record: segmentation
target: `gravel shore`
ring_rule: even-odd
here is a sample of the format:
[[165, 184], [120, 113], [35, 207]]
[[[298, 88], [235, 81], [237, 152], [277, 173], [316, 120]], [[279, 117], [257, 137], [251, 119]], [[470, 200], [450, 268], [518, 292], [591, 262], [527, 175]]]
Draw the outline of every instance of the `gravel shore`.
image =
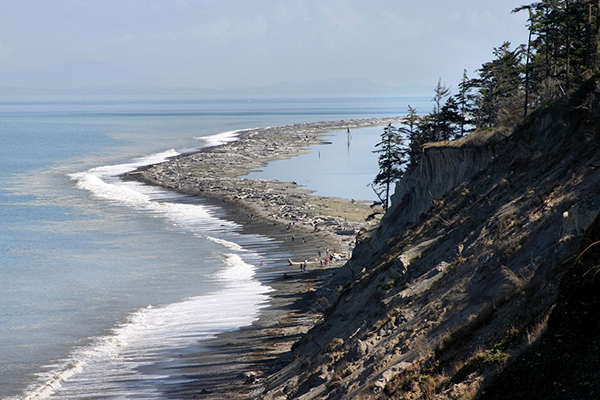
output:
[[[146, 167], [129, 174], [125, 179], [134, 179], [180, 192], [201, 197], [221, 210], [223, 218], [237, 222], [241, 233], [258, 234], [272, 238], [277, 244], [277, 251], [267, 250], [272, 261], [259, 272], [259, 278], [275, 289], [268, 306], [262, 310], [260, 318], [251, 325], [236, 331], [223, 334], [205, 344], [207, 349], [200, 354], [187, 354], [184, 361], [189, 367], [173, 372], [172, 376], [189, 381], [164, 390], [173, 398], [205, 399], [247, 399], [259, 391], [262, 377], [289, 361], [291, 345], [318, 321], [327, 305], [319, 302], [327, 288], [326, 281], [336, 269], [343, 265], [354, 247], [356, 235], [360, 229], [375, 226], [379, 220], [364, 221], [373, 211], [369, 204], [347, 199], [317, 196], [293, 182], [248, 179], [240, 177], [275, 160], [287, 158], [309, 151], [307, 147], [327, 143], [327, 133], [337, 129], [350, 129], [372, 126], [382, 126], [399, 122], [402, 117], [393, 117], [298, 124], [241, 131], [237, 134], [237, 140], [170, 159], [166, 162]], [[343, 260], [320, 264], [329, 255]], [[306, 272], [301, 271], [299, 264], [306, 260], [310, 261]]]

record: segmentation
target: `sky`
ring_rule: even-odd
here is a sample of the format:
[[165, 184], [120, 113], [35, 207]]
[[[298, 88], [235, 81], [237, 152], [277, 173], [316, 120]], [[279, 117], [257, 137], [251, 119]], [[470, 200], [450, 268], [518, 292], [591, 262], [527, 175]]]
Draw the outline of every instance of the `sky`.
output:
[[[456, 87], [466, 69], [469, 76], [485, 62], [492, 60], [492, 49], [509, 40], [514, 45], [527, 42], [526, 13], [510, 13], [513, 8], [529, 2], [520, 0], [182, 0], [0, 0], [0, 86], [25, 85], [25, 77], [38, 85], [53, 83], [35, 80], [36, 75], [52, 81], [52, 73], [69, 71], [75, 65], [96, 65], [103, 72], [86, 71], [95, 76], [99, 85], [110, 81], [107, 76], [118, 76], [129, 83], [190, 88], [230, 89], [266, 86], [286, 81], [316, 81], [343, 78], [367, 79], [377, 84], [394, 87], [413, 84], [434, 87], [440, 78], [446, 85]], [[70, 85], [56, 79], [54, 85]], [[71, 84], [85, 84], [75, 80]]]

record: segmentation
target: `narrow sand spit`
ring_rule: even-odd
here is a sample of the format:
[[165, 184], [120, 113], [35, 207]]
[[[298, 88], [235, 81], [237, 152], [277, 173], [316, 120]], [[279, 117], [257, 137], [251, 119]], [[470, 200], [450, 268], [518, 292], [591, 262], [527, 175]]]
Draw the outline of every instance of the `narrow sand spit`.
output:
[[[206, 350], [198, 354], [187, 354], [182, 361], [187, 367], [172, 371], [172, 377], [179, 377], [189, 382], [165, 387], [165, 391], [174, 398], [229, 399], [248, 399], [260, 387], [261, 377], [289, 361], [291, 345], [318, 321], [327, 305], [320, 302], [328, 277], [350, 257], [359, 229], [377, 224], [377, 218], [368, 223], [364, 220], [374, 211], [367, 203], [346, 199], [315, 196], [295, 183], [271, 180], [253, 180], [240, 177], [275, 160], [289, 158], [307, 152], [309, 146], [327, 143], [327, 133], [337, 129], [350, 129], [399, 123], [403, 118], [394, 117], [297, 124], [240, 131], [237, 140], [173, 158], [164, 163], [148, 166], [129, 174], [125, 179], [134, 179], [180, 192], [201, 197], [222, 210], [222, 217], [239, 223], [241, 233], [258, 234], [276, 239], [278, 250], [274, 252], [266, 249], [268, 262], [259, 272], [260, 278], [275, 289], [268, 307], [262, 310], [260, 318], [251, 325], [240, 330], [223, 334], [206, 343]], [[299, 267], [305, 260], [309, 263], [305, 272]], [[332, 257], [335, 261], [325, 264], [326, 257]]]
[[227, 203], [246, 211], [249, 220], [257, 219], [293, 227], [307, 234], [311, 233], [331, 242], [335, 241], [338, 252], [344, 254], [353, 246], [356, 232], [365, 226], [365, 217], [373, 212], [367, 203], [346, 199], [317, 196], [293, 182], [241, 178], [250, 172], [265, 166], [268, 162], [292, 157], [309, 151], [307, 147], [327, 143], [327, 133], [337, 129], [349, 129], [398, 123], [403, 117], [393, 117], [309, 123], [246, 130], [238, 132], [238, 140], [207, 148], [195, 153], [175, 157], [166, 162], [143, 168], [130, 174], [129, 178], [138, 179], [150, 184], [162, 186], [176, 191], [215, 200], [219, 203]]

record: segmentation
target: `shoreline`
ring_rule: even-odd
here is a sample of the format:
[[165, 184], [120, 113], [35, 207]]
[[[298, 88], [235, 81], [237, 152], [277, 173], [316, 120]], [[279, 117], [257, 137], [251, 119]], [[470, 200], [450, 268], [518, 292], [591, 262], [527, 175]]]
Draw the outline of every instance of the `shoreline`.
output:
[[[251, 179], [242, 177], [272, 161], [286, 159], [309, 152], [308, 147], [327, 143], [326, 136], [333, 130], [350, 129], [385, 125], [402, 121], [405, 117], [391, 117], [307, 123], [242, 130], [237, 140], [174, 157], [164, 162], [143, 167], [127, 174], [124, 178], [136, 180], [152, 185], [159, 186], [185, 194], [213, 200], [217, 205], [227, 203], [246, 210], [248, 216], [268, 222], [294, 226], [303, 230], [306, 235], [313, 234], [337, 241], [338, 253], [347, 254], [354, 244], [354, 238], [361, 228], [376, 225], [376, 220], [369, 224], [364, 223], [366, 217], [373, 213], [367, 202], [334, 197], [318, 196], [295, 182], [263, 179]], [[242, 219], [241, 223], [248, 222]]]
[[[238, 223], [242, 234], [258, 234], [275, 240], [276, 254], [267, 254], [274, 258], [271, 265], [258, 273], [258, 279], [273, 288], [269, 302], [260, 312], [259, 318], [250, 325], [231, 332], [222, 333], [202, 345], [207, 349], [198, 354], [186, 355], [184, 362], [190, 366], [172, 375], [194, 380], [166, 390], [168, 397], [188, 399], [244, 399], [256, 397], [261, 387], [261, 378], [287, 362], [292, 345], [319, 320], [328, 304], [324, 284], [350, 257], [358, 232], [363, 228], [374, 227], [378, 222], [377, 217], [369, 223], [365, 222], [366, 217], [373, 212], [367, 203], [346, 199], [317, 196], [293, 182], [240, 178], [271, 161], [288, 158], [308, 152], [307, 147], [327, 143], [325, 139], [328, 133], [334, 130], [386, 125], [400, 121], [401, 117], [308, 123], [246, 130], [240, 132], [237, 140], [172, 158], [162, 163], [144, 167], [122, 178], [137, 180], [202, 198], [222, 211], [222, 218]], [[290, 261], [312, 260], [306, 272], [281, 257], [279, 252], [290, 255]], [[319, 254], [324, 261], [329, 252], [344, 260], [321, 266]]]
[[267, 376], [277, 366], [286, 361], [286, 355], [293, 344], [321, 318], [323, 306], [317, 300], [324, 295], [320, 288], [345, 262], [333, 262], [326, 266], [309, 265], [306, 272], [302, 272], [299, 267], [288, 263], [288, 254], [298, 259], [311, 258], [320, 249], [324, 252], [328, 245], [326, 241], [317, 240], [313, 237], [291, 241], [290, 237], [295, 231], [289, 232], [284, 226], [259, 220], [247, 221], [247, 213], [230, 205], [214, 203], [222, 212], [221, 217], [239, 224], [239, 234], [257, 234], [274, 239], [268, 249], [258, 249], [268, 260], [257, 272], [255, 278], [273, 289], [269, 294], [268, 303], [260, 310], [258, 318], [249, 325], [235, 330], [217, 334], [215, 338], [202, 342], [198, 352], [182, 356], [187, 367], [172, 372], [171, 377], [194, 379], [190, 382], [171, 386], [166, 392], [166, 397], [181, 399], [247, 399], [256, 397], [262, 386], [262, 378]]

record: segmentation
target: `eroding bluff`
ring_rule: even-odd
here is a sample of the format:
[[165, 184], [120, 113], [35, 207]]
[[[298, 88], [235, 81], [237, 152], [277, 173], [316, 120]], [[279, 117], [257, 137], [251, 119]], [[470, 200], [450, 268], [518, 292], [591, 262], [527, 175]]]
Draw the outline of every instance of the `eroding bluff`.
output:
[[[577, 303], [561, 306], [562, 286], [577, 291], [574, 277], [567, 286], [561, 284], [564, 276], [583, 275], [578, 256], [594, 241], [600, 207], [600, 119], [594, 114], [586, 115], [588, 123], [582, 124], [582, 116], [571, 112], [576, 106], [560, 106], [535, 113], [516, 129], [476, 134], [459, 143], [440, 143], [427, 146], [417, 167], [408, 172], [396, 188], [392, 206], [378, 228], [360, 233], [353, 257], [316, 295], [323, 310], [322, 320], [296, 343], [291, 353], [276, 365], [272, 374], [257, 384], [257, 399], [450, 399], [489, 396], [495, 379], [500, 379], [553, 331], [552, 314], [554, 309], [578, 311]], [[563, 391], [585, 379], [588, 390], [598, 390], [600, 380], [591, 377], [600, 367], [589, 360], [568, 383], [555, 378]], [[586, 274], [593, 284], [600, 276], [593, 271]], [[594, 346], [597, 341], [587, 341], [582, 346]], [[595, 261], [586, 259], [587, 266]]]

